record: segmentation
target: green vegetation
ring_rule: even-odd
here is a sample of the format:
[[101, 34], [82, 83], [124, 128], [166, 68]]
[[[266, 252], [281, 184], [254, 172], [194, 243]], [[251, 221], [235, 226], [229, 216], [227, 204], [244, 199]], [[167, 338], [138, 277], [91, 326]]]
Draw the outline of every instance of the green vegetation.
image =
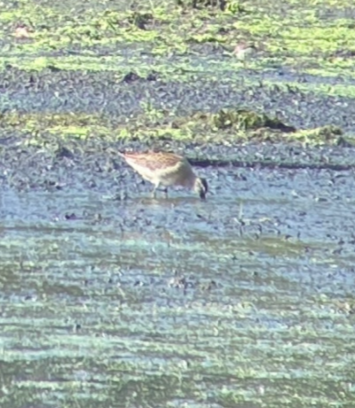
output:
[[[355, 406], [354, 333], [354, 291], [353, 181], [348, 168], [354, 168], [353, 150], [333, 148], [313, 149], [309, 147], [352, 143], [335, 120], [326, 111], [339, 96], [354, 98], [355, 36], [351, 0], [47, 0], [0, 0], [0, 81], [0, 408], [49, 407], [73, 408], [160, 407], [350, 408]], [[206, 203], [187, 192], [174, 191], [164, 200], [145, 198], [148, 189], [118, 155], [118, 149], [158, 147], [185, 153], [210, 184]], [[253, 41], [259, 52], [242, 63], [232, 52], [239, 41]], [[324, 126], [309, 128], [319, 121], [299, 116], [327, 95], [327, 103], [314, 111]], [[198, 108], [178, 94], [186, 90], [202, 94]], [[300, 82], [293, 71], [316, 76]], [[343, 83], [330, 81], [338, 75], [346, 79]], [[208, 101], [211, 87], [221, 85]], [[286, 122], [291, 116], [298, 124]]]
[[[89, 1], [84, 3], [77, 1], [72, 4], [67, 1], [58, 2], [27, 0], [5, 2], [0, 17], [0, 36], [6, 41], [1, 60], [3, 64], [11, 59], [24, 68], [23, 55], [34, 58], [50, 52], [62, 52], [65, 60], [67, 52], [85, 50], [85, 55], [77, 55], [74, 59], [80, 64], [82, 58], [90, 56], [89, 50], [106, 50], [110, 54], [117, 55], [125, 49], [133, 53], [148, 52], [155, 56], [184, 55], [198, 54], [206, 43], [212, 53], [214, 48], [227, 55], [240, 40], [253, 41], [260, 50], [260, 55], [248, 64], [251, 68], [261, 69], [267, 66], [281, 64], [307, 72], [318, 72], [324, 75], [340, 74], [349, 76], [354, 71], [355, 35], [353, 19], [346, 17], [353, 4], [350, 0], [327, 1], [303, 0], [288, 2], [276, 1], [267, 3], [250, 0], [241, 1], [228, 0], [224, 12], [217, 7], [207, 6], [192, 7], [188, 1], [179, 4], [173, 0], [152, 0], [145, 2], [105, 2]], [[18, 24], [28, 26], [29, 38], [16, 38], [15, 31]], [[111, 63], [96, 61], [102, 69], [112, 69]], [[115, 67], [118, 71], [124, 68], [123, 63]], [[81, 69], [92, 69], [83, 63]], [[61, 64], [60, 56], [57, 63]], [[78, 69], [76, 65], [71, 69]]]
[[15, 132], [23, 141], [23, 145], [36, 145], [40, 147], [63, 142], [68, 143], [95, 138], [109, 142], [122, 139], [132, 139], [141, 140], [145, 142], [171, 139], [177, 141], [207, 143], [205, 142], [229, 144], [237, 142], [242, 143], [252, 140], [265, 141], [299, 141], [309, 145], [338, 144], [343, 141], [342, 130], [334, 126], [327, 126], [315, 129], [305, 130], [298, 130], [283, 123], [279, 120], [249, 110], [224, 110], [214, 113], [197, 112], [187, 116], [177, 116], [165, 111], [160, 111], [148, 106], [143, 106], [144, 110], [142, 114], [126, 120], [125, 123], [115, 125], [107, 118], [100, 115], [76, 114], [62, 114], [24, 113], [12, 112], [0, 115], [0, 129], [10, 132]]
[[[240, 78], [245, 68], [259, 72], [282, 65], [289, 70], [329, 77], [340, 76], [352, 78], [355, 71], [355, 32], [352, 19], [346, 17], [352, 6], [351, 0], [326, 1], [322, 2], [301, 0], [285, 3], [280, 0], [266, 3], [255, 0], [197, 1], [154, 0], [133, 2], [77, 1], [20, 0], [4, 2], [0, 16], [0, 37], [3, 41], [0, 68], [12, 66], [25, 70], [41, 72], [45, 70], [94, 71], [114, 71], [119, 82], [131, 71], [144, 78], [153, 70], [151, 60], [145, 62], [145, 55], [154, 58], [154, 70], [162, 80], [188, 82], [207, 76], [212, 80], [218, 81], [220, 77], [229, 78], [236, 92], [240, 90]], [[304, 129], [290, 132], [288, 127], [276, 130], [274, 125], [264, 123], [266, 116], [262, 111], [241, 119], [242, 106], [235, 106], [231, 109], [237, 113], [238, 118], [227, 119], [233, 126], [222, 124], [226, 119], [222, 112], [192, 113], [183, 118], [146, 108], [143, 114], [115, 127], [97, 115], [85, 119], [83, 125], [81, 114], [68, 115], [69, 120], [56, 116], [25, 115], [19, 121], [22, 131], [28, 134], [27, 142], [40, 144], [44, 135], [39, 126], [46, 124], [46, 134], [80, 138], [96, 135], [115, 138], [128, 137], [150, 139], [171, 137], [176, 140], [230, 142], [253, 139], [268, 140], [306, 140], [312, 144], [337, 143], [340, 135], [327, 132], [327, 136], [315, 129]], [[280, 83], [267, 78], [263, 83], [264, 88], [318, 93], [337, 96], [355, 97], [355, 85], [326, 85], [317, 82], [305, 83], [294, 82], [292, 74]], [[233, 56], [233, 48], [239, 41], [252, 41], [257, 47], [258, 53], [244, 65]], [[249, 77], [244, 82], [255, 86], [254, 80]], [[6, 127], [11, 121], [11, 116], [3, 119]], [[280, 122], [276, 116], [273, 121]]]

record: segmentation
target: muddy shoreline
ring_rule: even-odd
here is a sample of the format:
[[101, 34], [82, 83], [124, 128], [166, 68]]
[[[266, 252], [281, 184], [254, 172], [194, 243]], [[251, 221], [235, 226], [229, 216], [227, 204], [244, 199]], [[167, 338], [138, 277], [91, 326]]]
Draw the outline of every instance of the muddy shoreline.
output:
[[[192, 407], [196, 408], [351, 407], [355, 405], [354, 349], [355, 156], [354, 152], [355, 106], [353, 35], [352, 4], [300, 1], [290, 3], [230, 2], [225, 14], [211, 8], [190, 9], [171, 1], [125, 2], [26, 0], [5, 2], [0, 17], [2, 55], [0, 69], [0, 404], [1, 408], [114, 407]], [[207, 178], [211, 190], [204, 202], [188, 190], [172, 189], [167, 197], [150, 198], [150, 187], [118, 156], [118, 150], [170, 150], [187, 156], [200, 176]], [[231, 56], [232, 47], [240, 40], [252, 40], [261, 48], [255, 57], [244, 64]]]
[[[316, 127], [337, 123], [345, 130], [353, 131], [354, 104], [347, 98], [334, 98], [303, 92], [286, 92], [275, 89], [238, 84], [239, 93], [235, 91], [230, 81], [212, 82], [203, 80], [190, 83], [170, 81], [136, 79], [131, 82], [117, 81], [114, 73], [49, 72], [31, 73], [12, 68], [0, 74], [0, 86], [3, 92], [2, 98], [8, 102], [2, 107], [2, 120], [0, 124], [0, 154], [1, 184], [15, 187], [38, 186], [47, 178], [66, 180], [75, 180], [79, 173], [86, 176], [94, 184], [95, 174], [114, 179], [122, 163], [117, 154], [117, 150], [146, 150], [152, 148], [177, 151], [187, 155], [195, 165], [203, 167], [267, 167], [345, 170], [353, 168], [355, 161], [352, 147], [346, 144], [337, 146], [312, 146], [296, 141], [259, 143], [253, 140], [225, 144], [219, 139], [215, 145], [210, 139], [208, 143], [177, 140], [167, 132], [165, 138], [130, 140], [129, 132], [126, 138], [116, 139], [117, 127], [124, 126], [125, 120], [132, 122], [139, 121], [143, 106], [149, 102], [153, 109], [171, 112], [175, 115], [182, 112], [189, 114], [195, 110], [211, 111], [228, 106], [239, 106], [262, 110], [267, 113], [278, 112], [285, 122], [299, 128], [303, 126]], [[75, 134], [75, 129], [67, 136], [61, 134], [60, 126], [53, 135], [40, 122], [34, 132], [40, 133], [38, 144], [28, 128], [29, 114], [44, 115], [59, 115], [60, 113], [68, 115], [66, 123], [77, 114], [95, 114], [95, 120], [105, 122], [109, 136], [95, 135], [95, 121], [91, 124], [93, 131], [81, 141]], [[15, 110], [19, 116], [12, 119], [14, 123], [7, 123], [5, 118]]]

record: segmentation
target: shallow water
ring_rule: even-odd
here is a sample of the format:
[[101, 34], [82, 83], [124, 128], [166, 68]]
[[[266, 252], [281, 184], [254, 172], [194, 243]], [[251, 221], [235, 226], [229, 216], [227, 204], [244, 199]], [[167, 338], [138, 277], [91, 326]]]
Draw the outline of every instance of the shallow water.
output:
[[[311, 147], [304, 143], [271, 143], [233, 139], [230, 133], [217, 130], [218, 143], [185, 143], [183, 131], [174, 133], [172, 123], [180, 115], [188, 121], [196, 111], [213, 112], [226, 108], [248, 108], [275, 117], [300, 130], [335, 124], [351, 137], [355, 131], [351, 60], [337, 62], [320, 76], [312, 75], [319, 66], [301, 57], [292, 67], [287, 48], [279, 54], [259, 55], [244, 66], [212, 42], [161, 56], [148, 44], [103, 41], [97, 46], [77, 41], [63, 50], [58, 42], [29, 49], [8, 35], [15, 28], [12, 22], [4, 26], [3, 51], [0, 78], [0, 402], [0, 408], [115, 407], [196, 407], [206, 408], [355, 407], [354, 347], [355, 219], [354, 148], [341, 145]], [[148, 186], [117, 155], [117, 150], [144, 150], [154, 146], [186, 154], [201, 176], [207, 177], [211, 190], [205, 202], [185, 190], [172, 190], [167, 198], [150, 199]], [[82, 27], [83, 10], [128, 7], [124, 2], [76, 2], [63, 0], [49, 6], [60, 9], [60, 20], [33, 22], [36, 39], [43, 25], [57, 32], [56, 23], [65, 24], [65, 16], [71, 9], [76, 27]], [[145, 139], [144, 131], [167, 129], [163, 138]], [[322, 6], [321, 11], [344, 16], [344, 9]], [[16, 20], [27, 2], [13, 3]], [[289, 14], [289, 7], [274, 5], [277, 11]], [[131, 70], [138, 73], [133, 81], [125, 77]], [[138, 129], [140, 138], [133, 140], [129, 136]], [[332, 76], [339, 63], [340, 76]], [[129, 137], [119, 138], [123, 128]], [[351, 50], [340, 44], [351, 58]]]
[[[114, 200], [109, 191], [70, 188], [52, 192], [3, 189], [0, 200], [0, 257], [1, 393], [1, 407], [116, 406], [128, 406], [261, 407], [352, 406], [355, 400], [353, 347], [355, 343], [354, 325], [354, 235], [353, 228], [355, 192], [352, 172], [288, 170], [206, 168], [198, 171], [210, 181], [211, 193], [205, 203], [184, 190], [173, 190], [168, 198], [150, 199], [148, 186], [138, 185], [128, 191], [128, 198], [122, 201]], [[125, 189], [132, 181], [128, 172], [121, 177], [116, 189]]]

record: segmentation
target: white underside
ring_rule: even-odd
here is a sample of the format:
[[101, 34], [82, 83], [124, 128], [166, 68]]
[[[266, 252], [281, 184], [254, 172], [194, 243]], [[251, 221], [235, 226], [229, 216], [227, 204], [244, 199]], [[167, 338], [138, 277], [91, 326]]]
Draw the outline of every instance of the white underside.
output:
[[174, 185], [177, 186], [192, 187], [195, 180], [195, 175], [189, 167], [182, 169], [180, 167], [179, 171], [174, 171], [174, 169], [160, 170], [150, 170], [144, 166], [140, 166], [136, 163], [131, 163], [132, 167], [146, 180], [157, 186], [158, 184], [164, 186], [170, 186]]

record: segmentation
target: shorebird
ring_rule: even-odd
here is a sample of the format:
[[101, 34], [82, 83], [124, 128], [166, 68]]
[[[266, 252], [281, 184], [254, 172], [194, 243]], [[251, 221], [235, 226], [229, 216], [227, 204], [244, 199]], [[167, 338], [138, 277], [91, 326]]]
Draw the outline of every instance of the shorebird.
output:
[[198, 193], [201, 199], [205, 199], [206, 194], [208, 191], [208, 185], [206, 179], [197, 177], [187, 159], [179, 155], [166, 152], [148, 152], [144, 153], [132, 152], [120, 153], [119, 153], [133, 169], [142, 176], [142, 178], [154, 184], [154, 188], [151, 195], [156, 198], [156, 192], [160, 185], [166, 186], [164, 190], [166, 194], [169, 186], [182, 186], [193, 190]]
[[239, 60], [243, 61], [243, 62], [245, 66], [246, 59], [250, 58], [254, 55], [257, 50], [257, 49], [254, 44], [245, 42], [243, 41], [236, 45], [235, 49], [234, 49], [233, 53]]

